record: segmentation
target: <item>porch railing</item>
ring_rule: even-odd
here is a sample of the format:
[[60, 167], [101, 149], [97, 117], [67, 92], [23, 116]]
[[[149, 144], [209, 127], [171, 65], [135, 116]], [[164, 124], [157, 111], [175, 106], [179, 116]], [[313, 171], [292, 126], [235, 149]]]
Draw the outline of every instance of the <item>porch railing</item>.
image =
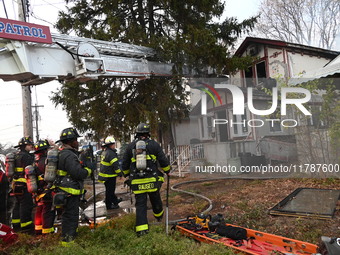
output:
[[172, 167], [173, 170], [174, 168], [174, 173], [178, 173], [178, 176], [182, 177], [184, 174], [189, 172], [188, 169], [189, 166], [191, 161], [195, 159], [200, 159], [204, 158], [204, 149], [203, 144], [194, 144], [190, 145], [184, 145], [178, 146], [172, 149], [169, 153], [170, 159], [170, 163]]

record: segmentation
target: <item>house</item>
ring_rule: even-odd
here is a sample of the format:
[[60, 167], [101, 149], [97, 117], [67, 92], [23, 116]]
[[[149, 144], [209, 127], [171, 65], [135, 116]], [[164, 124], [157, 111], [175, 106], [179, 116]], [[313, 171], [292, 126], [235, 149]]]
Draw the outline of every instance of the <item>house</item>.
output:
[[[305, 125], [301, 125], [295, 129], [296, 142], [299, 162], [307, 162], [310, 164], [326, 166], [321, 172], [321, 176], [325, 176], [326, 173], [330, 174], [334, 171], [328, 167], [332, 168], [340, 163], [340, 150], [339, 146], [340, 140], [339, 133], [340, 127], [339, 123], [340, 117], [340, 55], [339, 55], [324, 66], [307, 72], [289, 81], [290, 85], [302, 84], [306, 82], [310, 82], [314, 84], [318, 84], [321, 89], [317, 91], [321, 95], [325, 95], [328, 100], [321, 100], [320, 104], [315, 104], [310, 107], [315, 109], [312, 116], [305, 120]], [[336, 88], [333, 93], [327, 92], [324, 90], [331, 87]], [[319, 171], [315, 174], [320, 175]]]
[[[280, 94], [275, 99], [275, 91], [278, 80], [286, 84], [291, 77], [297, 77], [313, 70], [324, 66], [339, 55], [339, 52], [292, 43], [274, 40], [251, 37], [247, 37], [235, 52], [236, 57], [251, 56], [255, 59], [252, 65], [245, 70], [241, 70], [227, 78], [222, 78], [218, 80], [200, 79], [188, 81], [191, 87], [191, 93], [201, 98], [191, 111], [189, 118], [172, 124], [173, 135], [176, 146], [182, 146], [201, 143], [203, 147], [205, 161], [215, 164], [227, 164], [232, 159], [246, 155], [266, 157], [267, 162], [279, 161], [292, 162], [297, 160], [297, 151], [294, 127], [299, 125], [299, 120], [294, 112], [288, 110], [284, 116], [277, 110], [284, 100], [280, 100]], [[265, 90], [272, 91], [273, 95], [268, 95]], [[234, 108], [237, 102], [238, 108]], [[240, 113], [235, 115], [236, 110]], [[226, 85], [230, 85], [227, 90]], [[307, 93], [303, 96], [308, 97]]]

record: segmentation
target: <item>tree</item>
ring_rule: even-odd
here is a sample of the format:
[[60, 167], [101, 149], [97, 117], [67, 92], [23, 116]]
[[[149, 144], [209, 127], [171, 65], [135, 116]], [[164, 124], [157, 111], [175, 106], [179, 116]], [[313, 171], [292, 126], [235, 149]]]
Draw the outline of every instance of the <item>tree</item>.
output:
[[203, 71], [209, 67], [214, 70], [216, 75], [228, 73], [239, 66], [239, 59], [228, 58], [229, 54], [228, 49], [242, 32], [249, 31], [253, 28], [256, 18], [251, 18], [239, 23], [236, 19], [227, 19], [221, 23], [213, 22], [213, 18], [219, 18], [223, 12], [224, 6], [219, 0], [192, 0], [183, 2], [178, 0], [161, 1], [157, 0], [93, 0], [89, 1], [77, 0], [72, 1], [66, 0], [67, 5], [72, 3], [72, 7], [67, 8], [67, 12], [60, 12], [56, 26], [63, 34], [72, 31], [79, 36], [89, 37], [102, 40], [123, 42], [147, 46], [153, 48], [158, 52], [157, 58], [162, 61], [168, 61], [175, 64], [173, 71], [175, 76], [171, 79], [158, 79], [154, 78], [138, 80], [134, 79], [103, 79], [82, 84], [68, 81], [51, 99], [57, 104], [61, 104], [66, 110], [72, 123], [81, 130], [91, 129], [101, 136], [108, 134], [112, 134], [119, 137], [127, 137], [132, 127], [136, 126], [139, 121], [149, 121], [155, 134], [158, 130], [158, 122], [165, 128], [172, 119], [184, 117], [188, 109], [185, 103], [186, 94], [180, 78], [184, 65], [201, 75], [207, 75]]
[[340, 35], [340, 0], [262, 0], [260, 8], [260, 18], [256, 29], [261, 33], [268, 38], [281, 40], [289, 42], [302, 44], [324, 48], [331, 49], [334, 45], [336, 37]]

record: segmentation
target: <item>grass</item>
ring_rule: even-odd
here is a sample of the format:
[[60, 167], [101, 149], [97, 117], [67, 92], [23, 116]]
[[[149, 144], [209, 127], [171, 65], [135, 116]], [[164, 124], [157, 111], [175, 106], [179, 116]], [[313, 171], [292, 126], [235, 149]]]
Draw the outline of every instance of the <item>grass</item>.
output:
[[[272, 216], [268, 214], [268, 209], [298, 187], [306, 187], [339, 189], [340, 179], [329, 178], [327, 179], [295, 179], [273, 180], [257, 180], [253, 181], [237, 180], [208, 181], [206, 185], [200, 183], [181, 188], [188, 191], [197, 192], [213, 199], [214, 207], [210, 214], [222, 213], [228, 223], [237, 225], [308, 242], [317, 244], [321, 235], [332, 236], [338, 236], [339, 214], [330, 220], [322, 220], [303, 218]], [[108, 225], [100, 227], [93, 231], [86, 227], [81, 227], [74, 247], [66, 248], [61, 247], [59, 243], [60, 237], [58, 233], [44, 238], [39, 238], [21, 235], [18, 243], [2, 252], [0, 247], [0, 254], [12, 255], [68, 254], [117, 254], [152, 255], [183, 254], [188, 255], [195, 254], [234, 254], [234, 252], [218, 245], [200, 244], [175, 232], [168, 236], [165, 233], [164, 226], [156, 225], [151, 225], [150, 234], [137, 238], [134, 231], [135, 215], [131, 214], [122, 217], [114, 218]], [[176, 192], [170, 192], [170, 212], [177, 216], [185, 217], [202, 211], [206, 208], [207, 204], [204, 200]]]
[[164, 226], [157, 225], [151, 225], [150, 234], [137, 238], [134, 231], [135, 215], [131, 214], [116, 218], [105, 225], [98, 227], [93, 231], [87, 227], [80, 227], [75, 245], [71, 247], [61, 247], [59, 242], [60, 236], [57, 234], [42, 238], [38, 238], [20, 234], [19, 242], [11, 247], [1, 252], [1, 254], [22, 255], [38, 255], [42, 254], [57, 255], [72, 255], [99, 254], [142, 255], [181, 254], [185, 255], [208, 254], [226, 254], [232, 255], [233, 252], [220, 245], [199, 244], [191, 239], [184, 237], [177, 232], [173, 232], [167, 237]]

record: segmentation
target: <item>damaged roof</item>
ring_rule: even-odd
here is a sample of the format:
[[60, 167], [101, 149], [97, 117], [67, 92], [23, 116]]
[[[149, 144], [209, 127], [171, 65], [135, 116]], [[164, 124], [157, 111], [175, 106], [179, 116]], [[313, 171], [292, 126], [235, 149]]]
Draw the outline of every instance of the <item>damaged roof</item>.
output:
[[262, 38], [252, 37], [247, 37], [242, 43], [237, 50], [234, 55], [240, 57], [246, 50], [249, 46], [254, 45], [267, 45], [279, 48], [286, 48], [294, 52], [299, 52], [312, 55], [316, 55], [322, 57], [333, 59], [338, 56], [340, 52], [338, 51], [329, 50], [305, 45], [287, 42], [279, 40], [275, 40]]

